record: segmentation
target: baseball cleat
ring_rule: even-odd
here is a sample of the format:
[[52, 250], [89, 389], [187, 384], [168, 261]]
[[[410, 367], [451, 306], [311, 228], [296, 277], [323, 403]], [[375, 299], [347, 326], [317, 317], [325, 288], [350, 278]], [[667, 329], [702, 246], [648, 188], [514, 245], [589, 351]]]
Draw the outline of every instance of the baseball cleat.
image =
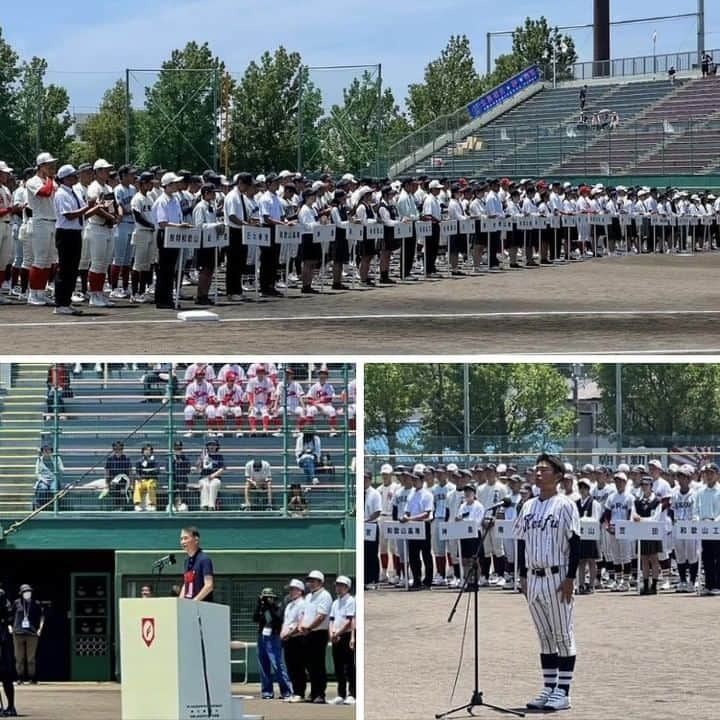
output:
[[549, 697], [543, 707], [544, 711], [557, 711], [571, 708], [570, 698], [563, 690], [556, 688]]
[[536, 697], [532, 700], [526, 703], [526, 707], [529, 709], [541, 709], [545, 708], [547, 702], [553, 693], [554, 692], [551, 688], [547, 687], [543, 687]]

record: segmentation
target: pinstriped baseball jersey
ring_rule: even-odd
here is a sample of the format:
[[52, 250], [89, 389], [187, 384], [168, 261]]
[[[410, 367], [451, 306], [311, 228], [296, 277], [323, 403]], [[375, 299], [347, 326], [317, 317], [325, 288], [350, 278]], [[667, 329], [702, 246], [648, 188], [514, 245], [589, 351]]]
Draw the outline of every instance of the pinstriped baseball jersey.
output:
[[610, 483], [606, 483], [602, 488], [597, 485], [591, 489], [590, 494], [591, 497], [598, 502], [601, 507], [604, 508], [608, 498], [611, 494], [616, 492], [616, 488], [614, 484]]
[[528, 568], [546, 568], [566, 564], [569, 556], [569, 540], [573, 534], [580, 535], [579, 513], [576, 506], [568, 497], [561, 495], [554, 495], [544, 500], [539, 497], [533, 498], [525, 503], [515, 523], [516, 538], [525, 540], [526, 563]]
[[674, 512], [674, 517], [676, 521], [688, 521], [696, 519], [698, 516], [695, 499], [695, 494], [693, 490], [688, 489], [687, 493], [682, 493], [678, 487], [673, 492], [671, 499], [671, 507]]
[[391, 516], [392, 514], [393, 498], [400, 488], [399, 484], [392, 482], [388, 485], [382, 484], [377, 489], [381, 497], [381, 511], [383, 516]]

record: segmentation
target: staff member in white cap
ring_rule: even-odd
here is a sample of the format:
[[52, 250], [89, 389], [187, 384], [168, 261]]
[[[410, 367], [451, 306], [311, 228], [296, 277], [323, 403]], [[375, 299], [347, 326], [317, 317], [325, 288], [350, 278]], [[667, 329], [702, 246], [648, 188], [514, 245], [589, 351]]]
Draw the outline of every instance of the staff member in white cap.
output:
[[161, 182], [163, 192], [153, 205], [153, 212], [155, 227], [157, 232], [156, 241], [158, 252], [158, 262], [155, 295], [156, 309], [174, 309], [173, 298], [173, 287], [175, 274], [179, 253], [178, 248], [166, 248], [164, 243], [166, 228], [190, 228], [189, 224], [183, 223], [182, 209], [178, 198], [176, 194], [183, 179], [171, 171], [162, 175]]
[[49, 305], [46, 288], [50, 276], [54, 255], [55, 210], [53, 200], [55, 189], [54, 179], [56, 168], [56, 160], [50, 153], [44, 152], [38, 155], [36, 159], [37, 170], [35, 175], [26, 182], [27, 203], [32, 215], [27, 224], [26, 234], [30, 236], [33, 260], [29, 275], [28, 305]]
[[104, 159], [99, 159], [94, 163], [95, 179], [88, 188], [88, 202], [92, 203], [85, 215], [87, 222], [86, 234], [90, 256], [90, 266], [88, 276], [90, 296], [89, 306], [108, 307], [113, 305], [103, 294], [106, 272], [112, 258], [113, 248], [113, 229], [119, 220], [115, 207], [115, 199], [112, 188], [108, 183], [112, 165]]
[[421, 220], [432, 222], [432, 232], [431, 236], [425, 238], [425, 251], [426, 272], [427, 276], [438, 276], [438, 272], [436, 267], [436, 263], [439, 247], [440, 236], [441, 208], [438, 196], [445, 187], [437, 180], [432, 180], [429, 185], [429, 192], [425, 197], [422, 208], [422, 215]]
[[280, 635], [282, 641], [285, 660], [293, 691], [294, 692], [288, 702], [295, 703], [304, 701], [307, 682], [304, 660], [305, 646], [304, 637], [300, 630], [305, 606], [305, 585], [302, 580], [292, 579], [288, 585], [289, 599], [285, 606], [283, 624]]
[[64, 315], [74, 315], [81, 314], [80, 310], [72, 308], [71, 301], [78, 272], [82, 247], [82, 234], [83, 218], [88, 209], [87, 204], [75, 193], [73, 186], [77, 181], [77, 172], [72, 165], [63, 165], [57, 172], [58, 187], [54, 196], [54, 205], [57, 218], [56, 225], [55, 241], [58, 254], [58, 267], [55, 285], [55, 314]]
[[375, 528], [375, 539], [364, 541], [364, 581], [366, 590], [373, 590], [377, 588], [380, 570], [378, 554], [380, 529], [378, 522], [382, 509], [382, 499], [379, 491], [372, 486], [372, 475], [370, 471], [365, 471], [364, 480], [365, 491], [364, 500], [364, 522], [373, 524]]
[[326, 698], [327, 676], [325, 662], [325, 656], [329, 632], [329, 616], [332, 604], [332, 599], [329, 593], [324, 587], [324, 574], [317, 570], [312, 570], [305, 579], [309, 592], [306, 598], [304, 611], [300, 629], [305, 638], [305, 666], [310, 679], [311, 691], [310, 697], [314, 704], [325, 704]]
[[350, 593], [352, 585], [351, 580], [346, 576], [342, 575], [337, 577], [335, 584], [337, 597], [331, 605], [329, 635], [338, 687], [338, 696], [329, 702], [336, 704], [354, 705], [356, 693], [355, 653], [350, 644], [352, 633], [352, 624], [356, 614], [355, 599]]

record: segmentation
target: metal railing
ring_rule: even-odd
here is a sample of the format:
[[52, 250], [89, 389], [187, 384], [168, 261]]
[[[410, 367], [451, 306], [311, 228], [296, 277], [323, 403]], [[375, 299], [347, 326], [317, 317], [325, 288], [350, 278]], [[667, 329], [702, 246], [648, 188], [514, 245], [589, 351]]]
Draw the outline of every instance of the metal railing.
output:
[[[666, 74], [672, 66], [679, 73], [700, 70], [701, 61], [697, 51], [689, 51], [654, 55], [646, 55], [602, 61], [593, 61], [579, 62], [563, 69], [563, 80], [585, 80], [624, 77], [644, 75], [659, 75]], [[720, 50], [709, 50], [708, 53], [716, 62], [720, 62]], [[546, 72], [545, 80], [549, 82], [553, 79], [551, 66]], [[715, 71], [711, 64], [711, 72]]]
[[[0, 434], [3, 475], [0, 491], [5, 499], [12, 496], [28, 510], [53, 500], [54, 493], [70, 485], [72, 489], [54, 500], [45, 510], [52, 513], [146, 511], [169, 514], [200, 511], [200, 479], [209, 475], [205, 470], [206, 444], [210, 438], [218, 442], [225, 466], [214, 510], [294, 516], [347, 514], [354, 504], [354, 480], [350, 468], [355, 449], [355, 434], [349, 427], [347, 387], [355, 372], [354, 364], [329, 365], [336, 396], [332, 404], [337, 414], [335, 426], [321, 411], [302, 429], [318, 436], [322, 452], [314, 467], [300, 467], [296, 455], [298, 428], [293, 411], [272, 416], [266, 426], [261, 417], [252, 428], [244, 402], [240, 421], [228, 412], [222, 423], [198, 416], [190, 428], [185, 421], [185, 384], [180, 376], [170, 383], [148, 368], [141, 377], [119, 377], [113, 369], [97, 375], [91, 369], [79, 377], [69, 373], [67, 384], [56, 390], [49, 385], [44, 408], [28, 407], [0, 413]], [[28, 462], [27, 450], [34, 433], [34, 446], [49, 445], [63, 466], [53, 459], [48, 464], [58, 473], [53, 487], [37, 490], [35, 461]], [[263, 490], [251, 491], [248, 504], [245, 492], [245, 464], [256, 458], [266, 460], [271, 466], [272, 498]], [[142, 448], [146, 443], [152, 445], [155, 471], [148, 474], [153, 480], [154, 504], [146, 493], [136, 494], [140, 487]], [[106, 466], [115, 441], [123, 441], [126, 461]], [[174, 441], [183, 441], [183, 458], [173, 458]], [[128, 480], [112, 483], [115, 476], [127, 476]]]

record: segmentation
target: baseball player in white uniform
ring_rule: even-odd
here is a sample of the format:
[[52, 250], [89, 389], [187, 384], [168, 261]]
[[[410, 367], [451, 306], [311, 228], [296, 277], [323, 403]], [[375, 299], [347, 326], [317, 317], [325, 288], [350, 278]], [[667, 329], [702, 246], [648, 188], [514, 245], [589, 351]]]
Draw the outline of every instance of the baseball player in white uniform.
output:
[[[661, 461], [654, 459], [648, 463], [648, 471], [653, 480], [652, 492], [660, 502], [660, 511], [656, 519], [658, 521], [668, 521], [667, 511], [670, 505], [672, 489], [668, 481], [664, 479], [663, 474], [664, 470]], [[659, 590], [668, 590], [672, 587], [670, 583], [671, 575], [671, 561], [670, 556], [674, 546], [671, 523], [667, 522], [668, 531], [662, 539], [662, 551], [659, 555], [660, 566], [663, 577], [663, 583], [659, 586]]]
[[134, 256], [132, 271], [132, 300], [139, 303], [146, 302], [145, 292], [152, 282], [151, 266], [154, 261], [156, 248], [154, 225], [152, 215], [152, 202], [148, 194], [152, 186], [152, 173], [141, 173], [138, 182], [138, 190], [131, 198], [130, 207], [134, 220], [134, 224], [130, 242]]
[[56, 220], [54, 203], [56, 160], [50, 153], [40, 153], [36, 158], [37, 173], [26, 182], [27, 205], [32, 214], [26, 223], [26, 237], [30, 239], [28, 253], [32, 264], [29, 275], [28, 305], [50, 305], [46, 290], [55, 256], [54, 239]]
[[186, 404], [184, 410], [185, 425], [188, 429], [184, 435], [191, 438], [195, 417], [206, 417], [209, 431], [212, 432], [216, 415], [216, 400], [215, 391], [211, 383], [205, 379], [205, 369], [199, 369], [195, 375], [195, 380], [187, 386], [185, 394]]
[[[0, 161], [0, 273], [4, 272], [5, 267], [10, 263], [14, 251], [13, 236], [11, 222], [13, 214], [13, 196], [7, 185], [9, 175], [13, 169], [7, 165], [4, 161]], [[0, 295], [0, 305], [8, 302]]]
[[[393, 497], [392, 512], [392, 519], [395, 521], [404, 516], [406, 507], [411, 494], [414, 493], [413, 482], [413, 473], [404, 467], [398, 467], [398, 469], [401, 485]], [[396, 577], [389, 580], [392, 584], [404, 584], [407, 570], [407, 543], [404, 541], [397, 543], [397, 554], [394, 559], [398, 561], [395, 565], [396, 573]]]
[[379, 582], [390, 582], [392, 576], [389, 563], [389, 556], [393, 555], [393, 573], [397, 576], [398, 570], [396, 560], [397, 555], [396, 544], [392, 539], [383, 537], [381, 524], [392, 520], [393, 508], [393, 502], [396, 492], [401, 488], [395, 481], [395, 477], [392, 465], [385, 463], [380, 467], [381, 484], [376, 488], [380, 494], [381, 502], [381, 513], [378, 519], [380, 569]]
[[256, 369], [256, 376], [247, 383], [246, 390], [246, 397], [249, 405], [248, 414], [251, 436], [254, 436], [256, 432], [257, 418], [262, 418], [263, 431], [267, 434], [269, 432], [270, 410], [270, 406], [274, 390], [273, 384], [266, 376], [265, 365], [258, 365]]
[[226, 382], [228, 373], [231, 372], [235, 374], [237, 383], [243, 387], [246, 385], [246, 375], [244, 369], [238, 363], [225, 363], [220, 369], [217, 374], [217, 381], [221, 383]]
[[217, 404], [215, 408], [215, 424], [218, 436], [223, 436], [223, 431], [225, 419], [228, 415], [235, 418], [236, 437], [242, 437], [242, 403], [244, 394], [242, 388], [236, 383], [237, 377], [234, 372], [227, 372], [225, 375], [225, 383], [220, 386], [217, 391]]
[[113, 189], [114, 196], [119, 218], [115, 233], [114, 250], [111, 268], [111, 297], [124, 298], [130, 297], [130, 271], [132, 262], [133, 248], [131, 240], [135, 227], [135, 220], [132, 208], [132, 200], [137, 191], [135, 184], [135, 169], [124, 164], [118, 170], [118, 177], [120, 181]]
[[439, 523], [448, 521], [450, 518], [447, 505], [448, 495], [456, 489], [455, 484], [449, 481], [448, 475], [454, 475], [458, 468], [455, 463], [449, 463], [447, 467], [441, 465], [437, 467], [437, 483], [430, 487], [433, 498], [432, 545], [432, 550], [435, 560], [435, 574], [432, 581], [434, 585], [446, 585], [447, 556], [450, 550], [448, 541], [440, 538]]
[[[675, 546], [676, 559], [680, 581], [676, 589], [678, 593], [694, 592], [699, 568], [699, 543], [697, 539], [675, 539]], [[673, 521], [697, 521], [699, 517], [695, 496], [695, 491], [690, 488], [691, 473], [680, 469], [677, 478], [678, 486], [674, 490], [671, 496], [669, 514]], [[690, 582], [687, 581], [688, 570], [690, 575]]]
[[187, 367], [185, 372], [184, 379], [185, 383], [188, 384], [192, 382], [196, 377], [197, 373], [200, 371], [204, 371], [204, 378], [209, 382], [214, 382], [216, 378], [215, 372], [212, 365], [205, 363], [193, 363]]
[[629, 590], [629, 581], [632, 570], [632, 541], [618, 539], [615, 535], [615, 522], [630, 520], [634, 507], [634, 496], [627, 488], [627, 475], [623, 472], [617, 472], [614, 476], [615, 492], [611, 493], [606, 502], [602, 520], [603, 526], [608, 533], [607, 542], [609, 553], [613, 563], [613, 570], [610, 574], [610, 582], [608, 586], [609, 590], [625, 591]]
[[540, 494], [524, 503], [515, 524], [515, 535], [518, 539], [518, 558], [522, 592], [526, 595], [530, 612], [540, 641], [540, 656], [544, 685], [537, 697], [526, 704], [529, 709], [558, 710], [571, 708], [570, 689], [576, 658], [576, 648], [574, 636], [574, 614], [573, 591], [580, 551], [580, 524], [577, 506], [565, 496], [557, 494], [557, 485], [564, 472], [563, 463], [556, 457], [542, 453], [536, 461], [536, 483], [540, 490]]
[[328, 374], [327, 370], [319, 370], [319, 380], [309, 390], [307, 396], [307, 416], [312, 419], [320, 412], [328, 418], [330, 429], [329, 435], [333, 437], [337, 435], [336, 424], [337, 426], [337, 414], [333, 404], [335, 393], [333, 386], [328, 381]]
[[505, 576], [505, 552], [502, 539], [498, 534], [492, 523], [496, 516], [496, 510], [491, 511], [488, 509], [509, 497], [509, 491], [506, 485], [497, 479], [497, 472], [489, 472], [487, 482], [479, 487], [477, 491], [477, 499], [486, 510], [487, 515], [485, 519], [489, 526], [486, 533], [483, 546], [484, 554], [482, 565], [482, 576], [479, 580], [480, 587], [489, 585], [490, 564], [492, 559], [496, 576], [497, 586], [504, 587], [506, 583]]
[[304, 390], [301, 384], [295, 380], [295, 371], [288, 366], [285, 370], [285, 380], [280, 381], [274, 389], [271, 414], [275, 422], [277, 429], [274, 435], [278, 437], [282, 436], [281, 427], [283, 418], [287, 415], [295, 415], [296, 425], [294, 436], [300, 436], [305, 421], [306, 413], [304, 403]]
[[[617, 490], [610, 480], [607, 468], [598, 467], [593, 474], [596, 478], [596, 483], [594, 487], [591, 486], [590, 495], [604, 512], [608, 497]], [[595, 588], [601, 587], [603, 568], [608, 575], [613, 568], [613, 563], [609, 549], [608, 534], [601, 531], [598, 543], [598, 550], [600, 555], [600, 559], [597, 563], [597, 576], [595, 580]]]

